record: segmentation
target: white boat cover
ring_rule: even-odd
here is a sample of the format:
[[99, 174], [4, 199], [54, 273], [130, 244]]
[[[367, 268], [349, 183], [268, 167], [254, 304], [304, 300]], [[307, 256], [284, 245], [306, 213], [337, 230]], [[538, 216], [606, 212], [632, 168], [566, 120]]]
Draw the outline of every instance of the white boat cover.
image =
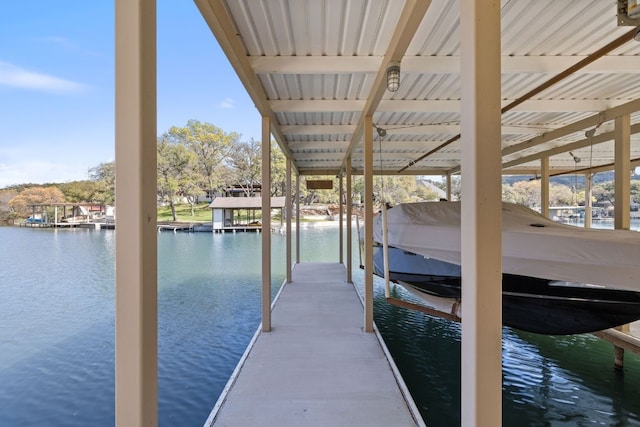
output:
[[[503, 272], [513, 274], [562, 281], [600, 285], [612, 288], [640, 291], [640, 232], [624, 230], [587, 229], [555, 222], [522, 205], [503, 203], [502, 214]], [[461, 263], [460, 202], [443, 202], [403, 203], [387, 210], [388, 244], [418, 254], [457, 264]], [[382, 219], [380, 213], [374, 220], [374, 241], [383, 243]]]

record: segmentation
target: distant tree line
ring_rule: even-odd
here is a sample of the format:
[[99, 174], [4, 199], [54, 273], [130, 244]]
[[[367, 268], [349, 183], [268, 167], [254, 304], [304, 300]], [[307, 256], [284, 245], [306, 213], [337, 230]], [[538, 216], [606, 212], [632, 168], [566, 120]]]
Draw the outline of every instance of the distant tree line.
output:
[[[241, 188], [247, 196], [252, 196], [261, 185], [261, 143], [252, 139], [243, 141], [238, 133], [225, 131], [212, 124], [190, 119], [184, 127], [173, 126], [157, 138], [157, 188], [158, 204], [170, 206], [175, 221], [175, 204], [189, 203], [192, 211], [204, 193], [212, 197], [223, 194], [225, 189], [231, 187]], [[99, 203], [112, 206], [115, 202], [115, 162], [105, 162], [88, 169], [88, 180], [47, 184], [22, 184], [0, 189], [0, 223], [8, 223], [25, 218], [31, 214], [29, 204], [54, 203]], [[395, 204], [424, 200], [436, 200], [440, 197], [431, 187], [445, 188], [445, 183], [441, 180], [409, 176], [375, 176], [374, 181], [374, 202]], [[339, 180], [335, 177], [303, 176], [298, 197], [301, 204], [340, 204]], [[527, 177], [503, 177], [503, 200], [534, 207], [540, 204], [540, 180]], [[584, 186], [582, 177], [565, 176], [561, 179], [553, 179], [550, 188], [550, 205], [554, 206], [584, 204]], [[272, 196], [285, 195], [286, 171], [286, 160], [278, 145], [271, 141], [271, 188], [260, 190]], [[602, 181], [602, 176], [612, 176], [602, 173], [599, 180], [594, 178], [592, 191], [594, 202], [614, 202], [612, 179]], [[353, 176], [352, 197], [355, 203], [365, 200], [363, 177]], [[305, 180], [332, 179], [333, 190], [311, 190], [306, 188]], [[640, 203], [640, 182], [635, 175], [631, 185], [631, 203]], [[452, 177], [452, 199], [460, 199], [460, 177]], [[432, 186], [422, 185], [426, 181], [431, 182]]]

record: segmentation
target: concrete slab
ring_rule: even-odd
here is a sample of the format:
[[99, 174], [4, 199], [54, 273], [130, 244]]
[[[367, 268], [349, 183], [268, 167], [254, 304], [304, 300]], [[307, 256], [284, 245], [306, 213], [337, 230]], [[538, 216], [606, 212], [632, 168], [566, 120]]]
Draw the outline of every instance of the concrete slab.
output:
[[292, 283], [284, 285], [272, 313], [272, 332], [258, 333], [241, 366], [228, 386], [228, 393], [220, 398], [205, 426], [235, 427], [266, 426], [350, 426], [409, 426], [424, 425], [401, 379], [396, 380], [393, 364], [389, 362], [376, 334], [362, 332], [364, 319], [363, 308], [354, 286], [345, 282], [345, 267], [340, 264], [318, 263], [303, 263], [295, 266]]

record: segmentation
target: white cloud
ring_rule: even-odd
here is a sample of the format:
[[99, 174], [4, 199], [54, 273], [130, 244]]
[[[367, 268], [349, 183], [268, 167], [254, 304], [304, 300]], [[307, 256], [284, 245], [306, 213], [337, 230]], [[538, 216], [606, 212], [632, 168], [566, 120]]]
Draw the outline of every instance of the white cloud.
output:
[[234, 109], [235, 107], [235, 100], [234, 100], [231, 98], [225, 98], [225, 99], [221, 101], [218, 105], [220, 108], [227, 109]]
[[50, 92], [62, 93], [81, 92], [87, 88], [84, 84], [79, 83], [49, 75], [27, 70], [5, 62], [0, 62], [0, 85], [2, 85], [33, 90], [40, 90]]

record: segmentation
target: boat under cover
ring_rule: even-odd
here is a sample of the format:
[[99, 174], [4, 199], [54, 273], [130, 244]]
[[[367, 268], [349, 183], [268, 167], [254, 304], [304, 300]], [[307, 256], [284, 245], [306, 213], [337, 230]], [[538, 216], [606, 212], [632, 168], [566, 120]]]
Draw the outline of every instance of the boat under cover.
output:
[[[545, 334], [571, 334], [591, 332], [628, 323], [640, 318], [640, 287], [638, 283], [640, 276], [640, 233], [627, 230], [586, 229], [557, 223], [524, 206], [503, 202], [502, 215], [503, 323], [514, 328]], [[460, 227], [460, 202], [425, 202], [399, 205], [387, 210], [390, 279], [403, 284], [431, 305], [442, 299], [453, 301], [451, 309], [460, 312], [461, 282], [460, 253], [461, 240]], [[374, 272], [383, 277], [383, 260], [381, 247], [374, 249]], [[383, 240], [381, 214], [374, 219], [374, 241], [379, 245]]]

